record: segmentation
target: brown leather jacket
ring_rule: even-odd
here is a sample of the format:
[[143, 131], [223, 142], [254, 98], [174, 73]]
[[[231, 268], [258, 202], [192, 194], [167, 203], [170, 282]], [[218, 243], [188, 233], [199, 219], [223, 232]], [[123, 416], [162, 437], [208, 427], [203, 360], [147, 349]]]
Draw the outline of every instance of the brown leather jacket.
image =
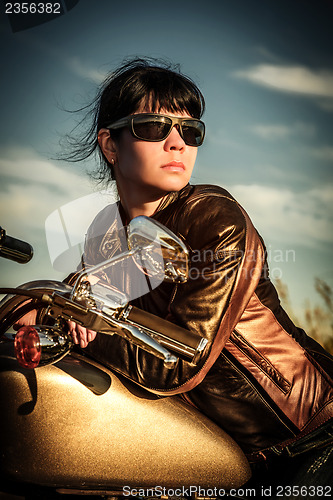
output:
[[[246, 213], [229, 193], [220, 187], [207, 185], [187, 186], [178, 193], [170, 193], [153, 216], [185, 241], [190, 250], [191, 260], [190, 278], [187, 283], [179, 285], [163, 283], [154, 290], [133, 302], [139, 307], [202, 335], [209, 340], [210, 350], [198, 367], [181, 360], [173, 370], [164, 368], [162, 361], [138, 349], [119, 336], [111, 337], [99, 334], [86, 350], [92, 356], [139, 384], [160, 395], [182, 394], [229, 433], [248, 454], [255, 454], [272, 446], [291, 440], [315, 428], [333, 416], [333, 358], [317, 343], [294, 325], [281, 306], [276, 291], [269, 278], [264, 246]], [[119, 227], [124, 223], [114, 206], [109, 206], [98, 215], [88, 231], [84, 261], [90, 266], [124, 249], [124, 241], [117, 236]]]

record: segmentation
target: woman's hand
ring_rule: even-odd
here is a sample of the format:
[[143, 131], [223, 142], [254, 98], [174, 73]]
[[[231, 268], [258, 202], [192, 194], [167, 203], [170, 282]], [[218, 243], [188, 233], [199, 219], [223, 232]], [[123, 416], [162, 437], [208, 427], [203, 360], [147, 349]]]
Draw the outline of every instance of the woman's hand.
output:
[[[68, 321], [69, 332], [75, 344], [80, 344], [80, 348], [85, 348], [89, 343], [95, 339], [97, 333], [95, 331], [87, 329], [83, 327], [72, 321]], [[19, 330], [20, 327], [25, 326], [36, 325], [37, 314], [37, 310], [35, 309], [30, 311], [20, 318], [16, 322], [13, 326], [14, 330]], [[26, 304], [28, 301], [22, 304], [22, 305]]]
[[[36, 325], [37, 311], [36, 309], [33, 309], [17, 320], [15, 324], [13, 326], [14, 330], [18, 330], [20, 327], [25, 326]], [[26, 301], [25, 303], [21, 305], [23, 305], [27, 303]]]
[[70, 334], [75, 344], [80, 344], [80, 348], [85, 348], [88, 344], [90, 342], [94, 340], [96, 336], [97, 333], [95, 331], [87, 329], [86, 328], [79, 325], [72, 321], [68, 321], [69, 331]]

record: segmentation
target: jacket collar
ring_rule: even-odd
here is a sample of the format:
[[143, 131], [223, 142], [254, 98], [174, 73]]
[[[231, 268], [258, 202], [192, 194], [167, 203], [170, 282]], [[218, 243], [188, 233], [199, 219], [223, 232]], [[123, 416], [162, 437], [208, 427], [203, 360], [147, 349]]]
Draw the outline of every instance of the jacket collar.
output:
[[163, 210], [172, 203], [173, 203], [177, 200], [188, 194], [188, 193], [192, 187], [189, 183], [179, 191], [177, 191], [169, 192], [161, 201], [154, 213], [153, 217], [157, 215], [159, 212]]

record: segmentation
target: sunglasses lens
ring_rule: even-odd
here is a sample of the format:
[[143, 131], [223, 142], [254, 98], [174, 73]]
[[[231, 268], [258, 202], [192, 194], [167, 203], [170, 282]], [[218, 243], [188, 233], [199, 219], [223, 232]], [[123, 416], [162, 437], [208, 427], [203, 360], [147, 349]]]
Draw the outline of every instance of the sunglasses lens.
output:
[[190, 121], [188, 120], [182, 124], [182, 130], [184, 141], [187, 145], [194, 146], [198, 146], [202, 144], [204, 136], [204, 127], [202, 123], [197, 121]]
[[[134, 134], [137, 138], [148, 141], [160, 141], [165, 139], [168, 135], [172, 126], [172, 120], [166, 116], [150, 115], [146, 116], [137, 116], [133, 118], [132, 125]], [[190, 146], [200, 146], [203, 142], [205, 130], [204, 125], [201, 121], [188, 119], [181, 122], [181, 134], [185, 143]]]
[[165, 117], [138, 117], [133, 120], [133, 129], [136, 136], [141, 139], [151, 141], [159, 141], [164, 139], [169, 133], [172, 122]]

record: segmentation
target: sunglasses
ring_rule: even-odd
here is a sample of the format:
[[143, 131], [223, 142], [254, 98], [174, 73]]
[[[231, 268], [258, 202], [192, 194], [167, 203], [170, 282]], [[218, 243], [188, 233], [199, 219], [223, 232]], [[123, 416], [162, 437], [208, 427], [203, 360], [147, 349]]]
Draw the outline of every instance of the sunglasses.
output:
[[134, 137], [141, 140], [153, 142], [161, 141], [167, 138], [171, 132], [172, 128], [177, 125], [179, 133], [182, 138], [187, 145], [196, 147], [200, 146], [203, 142], [205, 134], [205, 124], [200, 120], [192, 118], [185, 118], [153, 113], [143, 113], [128, 116], [117, 121], [107, 126], [106, 128], [114, 130], [119, 128], [128, 127]]

